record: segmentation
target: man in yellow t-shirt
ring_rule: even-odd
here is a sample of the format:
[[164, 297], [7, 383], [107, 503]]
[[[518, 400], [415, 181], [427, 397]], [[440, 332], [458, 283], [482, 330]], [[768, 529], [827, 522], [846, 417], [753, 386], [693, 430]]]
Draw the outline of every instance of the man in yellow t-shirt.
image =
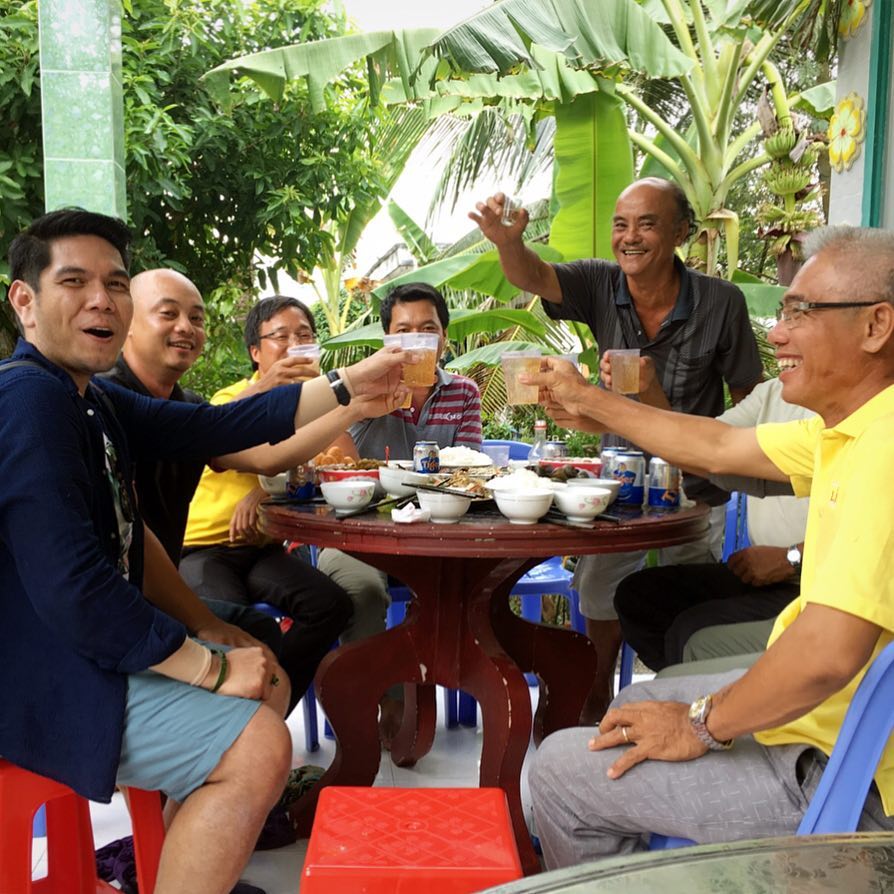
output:
[[[894, 638], [894, 377], [894, 233], [837, 226], [814, 233], [807, 247], [810, 256], [785, 294], [769, 338], [775, 348], [785, 400], [817, 412], [816, 418], [743, 430], [712, 420], [657, 410], [591, 386], [567, 364], [549, 359], [548, 370], [528, 379], [540, 385], [544, 403], [557, 423], [590, 431], [607, 427], [685, 469], [791, 481], [796, 494], [810, 498], [799, 595], [779, 616], [765, 654], [749, 669], [716, 676], [681, 677], [634, 685], [624, 690], [604, 717], [596, 737], [579, 729], [561, 731], [545, 740], [529, 775], [537, 829], [550, 868], [642, 849], [650, 831], [704, 843], [795, 833], [836, 739], [851, 698], [872, 659]], [[886, 747], [863, 809], [859, 829], [894, 830], [894, 748]]]

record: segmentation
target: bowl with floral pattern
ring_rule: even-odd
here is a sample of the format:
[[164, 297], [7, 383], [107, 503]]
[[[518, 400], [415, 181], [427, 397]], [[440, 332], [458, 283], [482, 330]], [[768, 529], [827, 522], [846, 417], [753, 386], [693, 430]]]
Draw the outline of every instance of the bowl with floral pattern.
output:
[[320, 486], [324, 499], [336, 510], [336, 514], [355, 511], [366, 507], [372, 499], [376, 486], [376, 481], [366, 478], [357, 477], [334, 481], [322, 482]]
[[604, 511], [612, 500], [611, 490], [599, 487], [567, 487], [554, 492], [554, 501], [559, 510], [565, 514], [569, 521], [576, 522], [588, 522]]

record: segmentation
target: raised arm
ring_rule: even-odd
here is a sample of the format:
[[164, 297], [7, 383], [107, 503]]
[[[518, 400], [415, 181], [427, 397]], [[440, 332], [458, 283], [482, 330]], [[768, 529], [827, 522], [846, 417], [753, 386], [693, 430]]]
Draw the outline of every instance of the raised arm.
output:
[[627, 438], [650, 452], [686, 469], [704, 470], [712, 474], [735, 473], [781, 481], [786, 478], [759, 447], [754, 428], [736, 428], [708, 418], [676, 413], [647, 406], [589, 384], [570, 363], [550, 357], [543, 360], [543, 370], [537, 376], [523, 376], [522, 380], [541, 387], [541, 401], [548, 409], [561, 408], [568, 418], [580, 417], [591, 419], [604, 430], [609, 430]]
[[508, 281], [522, 290], [539, 296], [545, 300], [558, 304], [562, 302], [562, 290], [553, 266], [545, 262], [524, 245], [522, 236], [528, 222], [528, 213], [521, 208], [510, 225], [503, 224], [502, 220], [505, 198], [504, 194], [498, 193], [483, 202], [476, 203], [476, 212], [470, 212], [468, 216], [478, 225], [482, 232], [497, 248], [502, 269]]
[[[309, 460], [334, 442], [347, 437], [345, 433], [350, 426], [363, 419], [376, 417], [392, 412], [402, 402], [391, 393], [380, 397], [356, 398], [347, 406], [340, 406], [303, 427], [292, 437], [275, 445], [267, 444], [218, 457], [211, 463], [215, 469], [226, 469], [272, 476]], [[357, 455], [352, 440], [349, 449], [345, 440], [339, 442], [347, 454]]]

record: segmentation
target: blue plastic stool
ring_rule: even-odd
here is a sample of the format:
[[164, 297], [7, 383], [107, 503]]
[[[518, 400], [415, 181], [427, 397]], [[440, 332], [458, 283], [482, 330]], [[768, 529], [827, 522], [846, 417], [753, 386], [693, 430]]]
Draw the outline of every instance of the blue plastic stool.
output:
[[[306, 751], [313, 752], [319, 750], [319, 735], [317, 715], [317, 705], [313, 683], [311, 682], [304, 694], [302, 700], [302, 704], [304, 716], [305, 742]], [[288, 617], [283, 610], [269, 603], [252, 603], [251, 607], [279, 621]]]

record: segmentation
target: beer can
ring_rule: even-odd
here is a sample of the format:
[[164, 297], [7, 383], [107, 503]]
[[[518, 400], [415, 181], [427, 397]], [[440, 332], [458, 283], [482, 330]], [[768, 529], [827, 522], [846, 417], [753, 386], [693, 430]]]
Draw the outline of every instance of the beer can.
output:
[[613, 460], [612, 477], [621, 482], [621, 486], [615, 503], [625, 505], [634, 505], [641, 506], [645, 499], [646, 462], [642, 451], [625, 449], [617, 453]]
[[414, 447], [413, 456], [413, 468], [415, 472], [422, 473], [437, 473], [440, 469], [439, 448], [436, 441], [417, 441]]
[[602, 465], [601, 477], [608, 478], [613, 477], [613, 467], [614, 461], [618, 453], [622, 452], [623, 448], [617, 447], [604, 447], [600, 453], [600, 461]]
[[568, 456], [567, 446], [565, 440], [553, 440], [544, 442], [541, 455], [541, 459], [561, 459]]
[[677, 508], [680, 503], [681, 473], [679, 468], [658, 457], [653, 457], [649, 464], [648, 487], [648, 505], [653, 508], [659, 509]]

